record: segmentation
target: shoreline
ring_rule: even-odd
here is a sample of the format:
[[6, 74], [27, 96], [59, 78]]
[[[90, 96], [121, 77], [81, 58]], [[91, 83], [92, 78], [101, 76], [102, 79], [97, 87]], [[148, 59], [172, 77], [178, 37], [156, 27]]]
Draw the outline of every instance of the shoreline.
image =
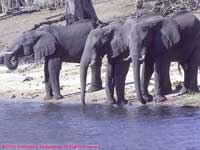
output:
[[[0, 80], [0, 101], [23, 102], [53, 103], [58, 103], [81, 104], [80, 95], [80, 89], [79, 64], [73, 63], [63, 63], [60, 78], [61, 92], [64, 98], [60, 100], [42, 101], [45, 94], [43, 69], [43, 65], [27, 64], [23, 65], [19, 65], [18, 69], [14, 71], [10, 71], [4, 67], [0, 66], [0, 73], [2, 80]], [[175, 96], [179, 93], [175, 93], [173, 94], [167, 95], [167, 101], [158, 104], [154, 102], [152, 102], [146, 105], [169, 106], [181, 107], [184, 106], [200, 106], [200, 94], [180, 96]], [[132, 73], [133, 71], [132, 66], [131, 66], [127, 75], [125, 90], [126, 96], [125, 94], [126, 99], [130, 101], [131, 105], [143, 106], [136, 98], [133, 79]], [[106, 98], [105, 89], [96, 92], [90, 93], [86, 93], [86, 104], [105, 104]], [[173, 84], [182, 80], [182, 76], [178, 74], [176, 63], [174, 63], [170, 69], [171, 79]], [[105, 69], [106, 65], [104, 60], [102, 67], [102, 75], [103, 87], [105, 87]], [[150, 81], [149, 90], [153, 94], [154, 85], [154, 81], [152, 80]], [[91, 76], [91, 72], [89, 70], [87, 81], [87, 89], [89, 88], [89, 84]]]
[[[25, 102], [28, 101], [43, 102], [43, 98], [45, 94], [44, 80], [43, 65], [31, 64], [22, 64], [24, 65], [19, 65], [18, 69], [14, 71], [9, 71], [5, 66], [0, 65], [0, 103], [3, 99], [9, 101], [21, 101]], [[0, 34], [3, 38], [0, 39], [0, 44], [1, 52], [7, 48], [19, 35], [25, 31], [31, 28], [33, 24], [38, 23], [45, 20], [45, 18], [50, 16], [55, 15], [64, 11], [63, 8], [55, 11], [46, 11], [33, 13], [29, 15], [21, 15], [6, 19], [1, 21], [0, 28]], [[60, 82], [61, 92], [64, 96], [64, 100], [59, 100], [59, 102], [70, 103], [81, 103], [80, 98], [80, 82], [79, 69], [80, 65], [77, 63], [63, 63], [61, 72], [60, 77]], [[110, 8], [112, 6], [107, 6], [107, 4], [105, 8], [99, 7], [106, 4], [98, 4], [94, 6], [99, 16], [103, 21], [110, 18], [122, 16], [130, 13], [132, 10], [121, 8], [120, 11], [114, 5]], [[155, 105], [193, 105], [200, 106], [200, 102], [197, 101], [200, 100], [200, 95], [195, 96], [169, 97], [172, 95], [168, 95], [168, 101]], [[134, 86], [133, 75], [133, 69], [131, 64], [127, 77], [125, 91], [127, 100], [133, 100], [133, 105], [138, 105], [142, 106], [136, 99]], [[103, 104], [106, 98], [105, 89], [94, 93], [86, 93], [86, 103]], [[178, 83], [183, 82], [183, 76], [178, 73], [177, 63], [171, 63], [170, 72], [171, 81], [174, 89]], [[105, 86], [106, 59], [102, 65], [101, 74], [104, 88]], [[153, 79], [150, 81], [149, 90], [152, 94], [154, 90], [154, 83]], [[87, 83], [87, 90], [88, 88], [91, 77], [91, 73], [89, 68]], [[101, 13], [111, 9], [114, 11], [109, 11], [106, 13]], [[200, 18], [200, 15], [196, 13], [196, 16]], [[199, 82], [198, 85], [200, 85], [200, 77], [198, 77]], [[59, 25], [64, 24], [64, 22], [60, 22]], [[155, 104], [154, 102], [147, 105]], [[15, 25], [15, 28], [12, 26]], [[116, 14], [113, 12], [117, 12]]]
[[[128, 98], [126, 99], [130, 102], [128, 104], [121, 106], [114, 105], [110, 105], [112, 107], [143, 107], [141, 106], [150, 107], [175, 107], [179, 108], [184, 107], [196, 107], [200, 108], [200, 94], [196, 94], [192, 95], [187, 94], [182, 96], [177, 96], [177, 93], [173, 94], [170, 94], [166, 96], [167, 98], [167, 100], [163, 102], [159, 103], [156, 103], [153, 101], [149, 103], [144, 105], [139, 102], [136, 98], [137, 97], [127, 96], [125, 97], [131, 97], [133, 98]], [[64, 98], [60, 100], [56, 100], [52, 99], [53, 100], [44, 101], [42, 97], [34, 98], [30, 99], [32, 98], [26, 99], [28, 98], [16, 98], [12, 99], [5, 97], [0, 96], [0, 103], [4, 102], [6, 103], [10, 102], [11, 103], [28, 103], [47, 104], [57, 104], [82, 105], [81, 103], [80, 96], [79, 94], [74, 95], [70, 95], [64, 95]], [[104, 91], [105, 90], [101, 90], [93, 93], [86, 93], [86, 98], [87, 96], [86, 102], [86, 106], [89, 105], [98, 105], [109, 106], [109, 105], [105, 104], [106, 100], [106, 98], [102, 96]]]

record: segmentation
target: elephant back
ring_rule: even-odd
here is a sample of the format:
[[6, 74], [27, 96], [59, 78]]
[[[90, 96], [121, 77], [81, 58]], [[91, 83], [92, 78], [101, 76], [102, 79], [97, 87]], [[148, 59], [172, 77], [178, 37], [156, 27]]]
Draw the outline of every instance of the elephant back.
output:
[[[94, 21], [88, 20], [84, 20], [86, 21], [77, 22], [66, 27], [67, 26], [49, 26], [48, 28], [48, 32], [55, 37], [55, 38], [59, 44], [60, 48], [64, 50], [66, 53], [66, 55], [74, 55], [74, 51], [79, 52], [80, 52], [82, 53], [80, 53], [76, 55], [82, 54], [83, 49], [84, 50], [85, 43], [90, 32], [92, 30], [97, 27], [97, 25]], [[72, 56], [72, 57], [76, 57], [77, 56]]]

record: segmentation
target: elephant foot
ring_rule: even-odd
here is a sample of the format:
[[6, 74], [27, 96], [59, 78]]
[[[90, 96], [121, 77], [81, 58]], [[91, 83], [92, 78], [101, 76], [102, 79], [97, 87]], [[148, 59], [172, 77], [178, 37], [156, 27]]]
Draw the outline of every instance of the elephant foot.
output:
[[47, 101], [53, 99], [53, 96], [51, 95], [47, 95], [42, 99], [45, 101]]
[[167, 100], [168, 99], [164, 96], [158, 95], [160, 96], [156, 96], [154, 99], [156, 103], [158, 103], [163, 102]]
[[116, 104], [119, 105], [124, 105], [128, 104], [128, 101], [124, 99], [122, 100], [118, 100]]
[[148, 103], [152, 102], [153, 100], [153, 96], [149, 94], [144, 94], [142, 95], [144, 100]]
[[63, 96], [59, 94], [60, 95], [54, 95], [54, 99], [57, 100], [63, 99]]
[[180, 91], [179, 94], [179, 95], [183, 95], [189, 93], [189, 90], [185, 87], [183, 86]]
[[163, 92], [163, 94], [168, 95], [166, 94], [171, 94], [172, 92], [172, 88], [171, 87], [169, 88], [165, 88]]
[[102, 85], [98, 85], [100, 86], [92, 86], [88, 89], [88, 93], [90, 93], [98, 91], [102, 89], [103, 89]]
[[199, 93], [200, 92], [198, 86], [195, 86], [189, 89], [189, 93]]
[[105, 104], [107, 105], [111, 105], [116, 104], [116, 101], [114, 100], [109, 100], [111, 99], [107, 100], [106, 100]]
[[187, 88], [184, 86], [183, 86], [180, 91], [179, 94], [180, 95], [188, 94], [199, 93], [200, 92], [198, 87], [196, 86], [195, 86], [191, 88]]
[[144, 105], [146, 104], [146, 101], [143, 99], [139, 99], [140, 103]]

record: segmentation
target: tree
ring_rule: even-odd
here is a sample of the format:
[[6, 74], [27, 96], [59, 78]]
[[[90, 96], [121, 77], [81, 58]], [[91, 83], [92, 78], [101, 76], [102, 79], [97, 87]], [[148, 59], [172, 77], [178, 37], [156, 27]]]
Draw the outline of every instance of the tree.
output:
[[19, 9], [20, 6], [23, 6], [27, 3], [23, 0], [0, 0], [1, 4], [0, 2], [1, 7], [0, 5], [1, 11], [3, 14], [7, 14], [13, 10]]
[[95, 21], [99, 20], [98, 19], [97, 15], [96, 14], [95, 10], [91, 1], [92, 0], [66, 0], [66, 24], [69, 25], [67, 24], [72, 24], [74, 22], [78, 20], [87, 19], [91, 19]]
[[25, 0], [26, 6], [32, 6], [33, 4], [33, 0]]
[[8, 10], [8, 3], [7, 2], [9, 1], [5, 0], [1, 0], [2, 12], [3, 14], [7, 14]]
[[58, 22], [66, 20], [66, 25], [72, 24], [73, 22], [84, 19], [90, 19], [95, 21], [101, 23], [101, 21], [99, 21], [92, 3], [91, 0], [57, 0], [53, 0], [53, 4], [54, 6], [58, 4], [58, 6], [62, 6], [64, 2], [65, 1], [66, 10], [65, 15], [61, 15], [61, 17], [58, 18], [54, 20], [48, 20], [55, 17], [60, 16], [60, 15], [56, 15], [48, 18], [47, 21], [41, 22], [39, 24], [35, 24], [33, 28], [29, 29], [32, 30], [34, 30], [45, 24], [49, 24], [58, 23]]
[[53, 5], [55, 8], [59, 7], [63, 7], [65, 3], [64, 1], [66, 0], [53, 0]]

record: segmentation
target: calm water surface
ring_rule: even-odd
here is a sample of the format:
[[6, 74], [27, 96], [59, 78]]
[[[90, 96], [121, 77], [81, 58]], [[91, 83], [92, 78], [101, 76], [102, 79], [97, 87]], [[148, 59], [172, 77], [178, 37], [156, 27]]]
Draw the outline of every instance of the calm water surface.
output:
[[101, 105], [89, 105], [83, 108], [80, 104], [50, 103], [39, 103], [29, 102], [25, 103], [17, 102], [0, 102], [0, 144], [10, 143], [11, 144], [54, 144], [59, 145], [70, 144], [83, 145], [81, 144], [90, 145], [100, 145], [102, 150], [200, 150], [200, 109], [191, 107], [183, 108], [179, 108], [159, 106], [141, 106], [137, 107], [133, 106], [128, 106], [124, 108], [118, 108]]

